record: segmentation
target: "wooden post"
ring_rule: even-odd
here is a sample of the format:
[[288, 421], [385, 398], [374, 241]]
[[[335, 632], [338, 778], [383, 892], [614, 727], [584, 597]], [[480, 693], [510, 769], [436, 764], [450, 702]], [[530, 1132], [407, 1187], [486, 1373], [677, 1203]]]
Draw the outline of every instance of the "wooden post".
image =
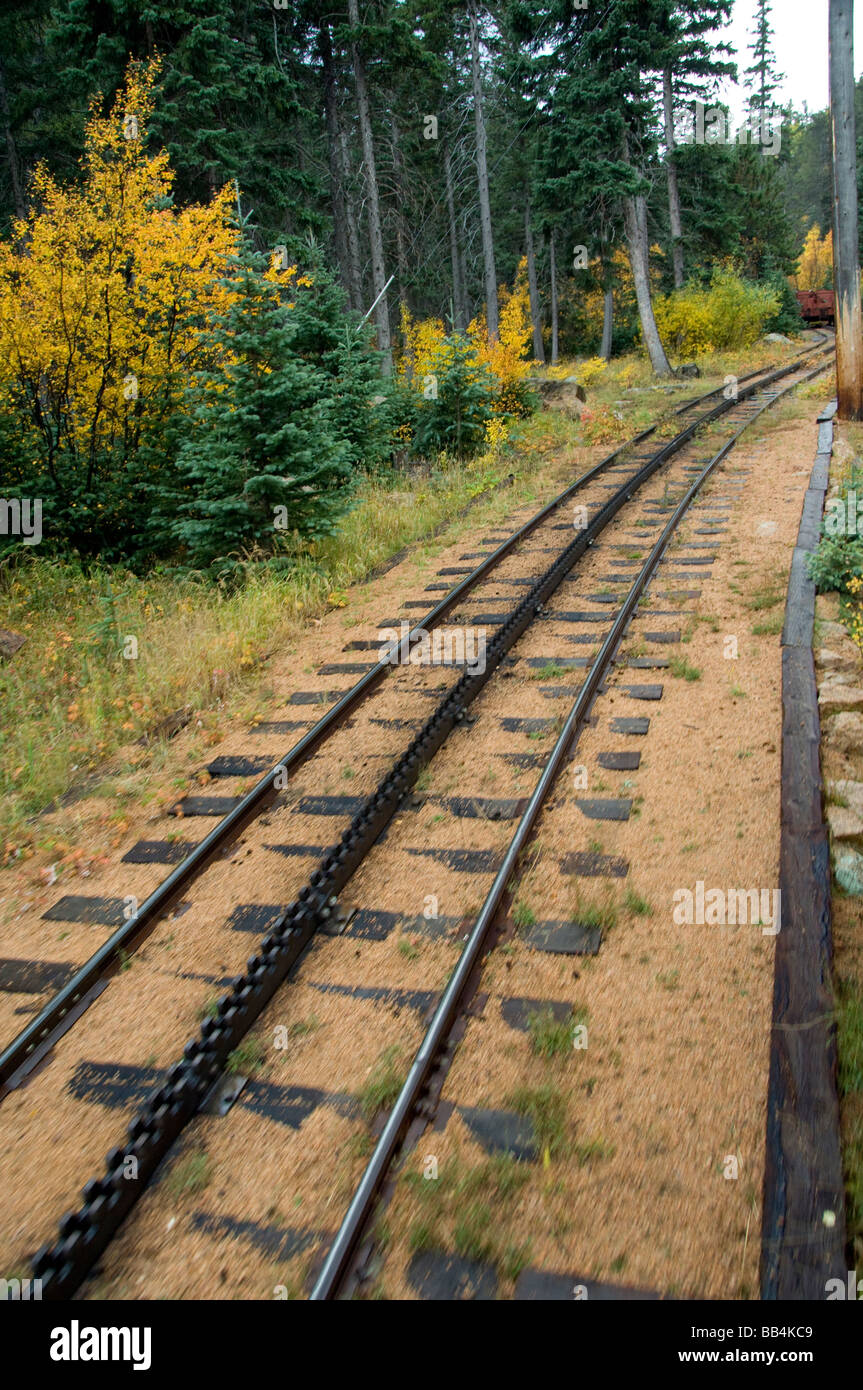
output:
[[830, 87], [834, 195], [833, 202], [833, 227], [838, 413], [840, 420], [863, 420], [863, 319], [861, 309], [856, 170], [856, 134], [855, 129], [853, 39], [853, 0], [830, 0], [829, 18], [830, 34]]

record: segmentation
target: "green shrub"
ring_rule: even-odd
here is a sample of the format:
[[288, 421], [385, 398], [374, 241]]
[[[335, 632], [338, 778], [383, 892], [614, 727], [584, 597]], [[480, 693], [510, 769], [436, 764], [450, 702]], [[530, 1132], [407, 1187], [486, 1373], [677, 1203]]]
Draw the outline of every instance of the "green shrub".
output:
[[729, 266], [716, 266], [708, 288], [690, 283], [683, 289], [664, 296], [657, 296], [654, 305], [658, 327], [666, 348], [680, 356], [743, 348], [754, 342], [765, 330], [766, 325], [780, 310], [780, 294], [773, 285], [754, 284], [742, 278]]
[[430, 389], [436, 389], [436, 394], [418, 403], [413, 450], [423, 456], [445, 452], [459, 459], [467, 458], [481, 451], [485, 444], [487, 423], [491, 418], [495, 384], [488, 370], [477, 364], [474, 349], [467, 340], [457, 335], [446, 338], [446, 354], [434, 375], [435, 380]]
[[850, 581], [863, 579], [863, 535], [859, 534], [858, 502], [863, 502], [863, 470], [855, 463], [840, 484], [837, 497], [828, 503], [822, 523], [822, 534], [816, 551], [809, 558], [808, 565], [809, 573], [820, 592], [837, 591], [843, 596], [848, 596], [852, 591], [849, 587]]

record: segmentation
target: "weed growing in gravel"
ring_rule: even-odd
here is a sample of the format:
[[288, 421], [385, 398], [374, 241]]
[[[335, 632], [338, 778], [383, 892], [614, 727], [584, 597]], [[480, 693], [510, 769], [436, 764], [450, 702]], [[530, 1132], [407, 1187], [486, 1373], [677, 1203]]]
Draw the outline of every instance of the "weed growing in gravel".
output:
[[535, 914], [528, 904], [520, 899], [514, 906], [512, 914], [513, 920], [517, 928], [526, 928], [535, 924], [536, 920]]
[[379, 1110], [391, 1107], [397, 1098], [404, 1083], [406, 1072], [401, 1056], [402, 1049], [397, 1045], [389, 1047], [382, 1052], [373, 1067], [367, 1081], [358, 1095], [358, 1099], [363, 1117], [367, 1122], [371, 1121]]
[[689, 682], [699, 681], [702, 676], [702, 671], [698, 668], [689, 664], [685, 658], [675, 656], [670, 659], [669, 668], [671, 675], [677, 678], [682, 678]]
[[752, 611], [761, 611], [772, 608], [779, 604], [783, 598], [782, 593], [769, 586], [765, 586], [755, 591], [752, 596], [747, 602], [746, 607]]
[[315, 1015], [311, 1015], [308, 1019], [297, 1021], [290, 1025], [288, 1032], [289, 1038], [296, 1038], [306, 1036], [314, 1032], [321, 1026], [319, 1020]]
[[211, 1177], [211, 1166], [209, 1156], [201, 1151], [179, 1159], [165, 1179], [165, 1189], [172, 1197], [180, 1197], [184, 1195], [195, 1195], [203, 1191], [209, 1184]]
[[532, 680], [548, 680], [564, 678], [571, 674], [569, 669], [561, 666], [552, 661], [540, 668], [532, 671], [529, 678]]
[[614, 1156], [615, 1148], [613, 1144], [599, 1137], [574, 1146], [572, 1153], [576, 1163], [580, 1166], [585, 1166], [596, 1160], [608, 1159]]
[[627, 910], [638, 915], [650, 916], [654, 912], [651, 904], [630, 887], [626, 893], [624, 902]]
[[532, 1243], [530, 1239], [520, 1244], [509, 1242], [506, 1246], [498, 1262], [498, 1267], [503, 1278], [515, 1281], [524, 1268], [529, 1264], [532, 1250]]
[[779, 614], [761, 623], [753, 625], [751, 630], [754, 636], [774, 636], [781, 633], [784, 623], [784, 614]]
[[657, 983], [667, 990], [672, 991], [676, 990], [679, 985], [679, 971], [675, 969], [671, 971], [659, 973], [656, 976]]
[[600, 904], [579, 904], [570, 916], [570, 920], [588, 928], [600, 928], [605, 935], [613, 929], [617, 921], [617, 908], [611, 901]]
[[566, 1106], [564, 1097], [560, 1090], [550, 1083], [535, 1088], [520, 1087], [509, 1096], [506, 1103], [517, 1113], [531, 1121], [539, 1151], [552, 1157], [561, 1152], [565, 1145]]
[[572, 1052], [575, 1029], [577, 1025], [587, 1021], [587, 1010], [583, 1008], [573, 1009], [569, 1017], [560, 1020], [556, 1019], [551, 1008], [545, 1008], [528, 1015], [528, 1029], [532, 1049], [535, 1054], [547, 1059]]
[[265, 1050], [264, 1045], [259, 1038], [253, 1036], [243, 1039], [233, 1051], [229, 1054], [226, 1065], [227, 1072], [233, 1075], [246, 1073], [262, 1068], [265, 1060]]
[[500, 1227], [503, 1214], [513, 1210], [517, 1193], [530, 1178], [531, 1166], [517, 1161], [509, 1154], [502, 1154], [473, 1167], [466, 1167], [456, 1155], [442, 1163], [438, 1177], [429, 1181], [418, 1171], [406, 1170], [402, 1182], [421, 1204], [421, 1210], [409, 1229], [408, 1242], [411, 1251], [454, 1248], [465, 1257], [496, 1263], [501, 1278], [515, 1280], [529, 1259], [529, 1242], [518, 1246], [512, 1239], [504, 1240]]

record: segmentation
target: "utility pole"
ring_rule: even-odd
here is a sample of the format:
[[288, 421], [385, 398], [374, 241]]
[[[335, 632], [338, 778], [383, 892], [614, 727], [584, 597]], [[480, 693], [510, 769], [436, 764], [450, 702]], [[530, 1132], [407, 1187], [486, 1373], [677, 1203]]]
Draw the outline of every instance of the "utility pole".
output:
[[833, 233], [838, 412], [840, 420], [863, 420], [863, 322], [859, 260], [853, 43], [853, 0], [830, 0], [829, 18], [830, 62], [830, 87], [833, 175]]

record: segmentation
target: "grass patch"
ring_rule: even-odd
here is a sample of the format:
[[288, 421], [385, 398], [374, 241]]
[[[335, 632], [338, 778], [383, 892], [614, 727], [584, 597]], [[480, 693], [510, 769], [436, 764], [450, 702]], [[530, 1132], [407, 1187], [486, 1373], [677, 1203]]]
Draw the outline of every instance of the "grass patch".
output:
[[698, 668], [692, 665], [683, 657], [675, 656], [670, 659], [669, 668], [671, 675], [677, 678], [681, 678], [689, 682], [699, 681], [702, 676], [702, 671]]
[[264, 1045], [259, 1038], [253, 1036], [243, 1039], [229, 1055], [226, 1064], [226, 1070], [232, 1075], [249, 1073], [262, 1068], [266, 1057], [266, 1051]]
[[209, 1156], [205, 1152], [201, 1151], [179, 1159], [165, 1179], [165, 1188], [170, 1195], [176, 1198], [183, 1196], [200, 1194], [208, 1185], [212, 1176]]
[[534, 680], [548, 680], [564, 678], [571, 675], [571, 669], [559, 665], [552, 661], [541, 668], [531, 671], [529, 679]]
[[650, 903], [631, 888], [626, 893], [624, 903], [627, 910], [637, 915], [648, 916], [652, 915], [653, 909]]
[[754, 636], [773, 636], [781, 634], [784, 624], [784, 614], [781, 613], [760, 623], [753, 625], [751, 630]]
[[293, 1023], [289, 1026], [288, 1035], [291, 1038], [298, 1038], [309, 1035], [315, 1031], [321, 1026], [319, 1020], [315, 1015], [311, 1015], [308, 1019], [300, 1020]]
[[566, 1109], [564, 1096], [559, 1089], [549, 1083], [536, 1088], [520, 1087], [509, 1096], [506, 1103], [518, 1114], [530, 1120], [540, 1153], [558, 1154], [565, 1148], [565, 1131]]
[[770, 586], [765, 586], [755, 591], [751, 597], [746, 603], [746, 607], [751, 611], [757, 612], [766, 610], [777, 606], [784, 598], [783, 593]]
[[550, 1007], [531, 1013], [528, 1017], [528, 1031], [533, 1052], [547, 1059], [572, 1052], [576, 1026], [586, 1021], [588, 1012], [584, 1009], [574, 1009], [569, 1017], [558, 1021]]
[[535, 924], [536, 918], [532, 909], [522, 900], [518, 900], [515, 905], [512, 914], [513, 920], [517, 928], [526, 928]]
[[369, 1123], [382, 1108], [390, 1108], [398, 1097], [406, 1077], [406, 1071], [402, 1059], [402, 1049], [396, 1045], [387, 1048], [380, 1055], [373, 1067], [368, 1079], [359, 1094], [358, 1098], [363, 1118]]
[[[275, 649], [283, 650], [302, 637], [305, 623], [342, 604], [346, 592], [406, 546], [437, 534], [448, 543], [474, 522], [462, 514], [478, 499], [477, 522], [491, 524], [532, 493], [526, 479], [548, 465], [548, 455], [572, 443], [577, 426], [543, 412], [519, 425], [517, 445], [504, 458], [490, 454], [463, 465], [453, 464], [363, 479], [335, 533], [291, 551], [285, 571], [249, 568], [245, 582], [235, 590], [164, 572], [139, 577], [122, 567], [93, 566], [28, 554], [0, 568], [0, 600], [4, 625], [27, 639], [15, 658], [0, 665], [0, 841], [7, 839], [7, 858], [32, 841], [27, 820], [159, 725], [183, 708], [210, 727], [243, 707], [262, 661]], [[138, 659], [123, 659], [126, 637], [137, 638]], [[137, 765], [151, 756], [138, 749], [131, 754]], [[501, 487], [504, 474], [516, 475], [512, 487]]]
[[604, 935], [613, 929], [617, 921], [617, 908], [613, 903], [608, 902], [601, 904], [586, 904], [578, 907], [571, 914], [570, 920], [588, 928], [600, 928]]
[[420, 1209], [409, 1227], [408, 1244], [411, 1251], [455, 1249], [467, 1258], [494, 1263], [503, 1279], [515, 1280], [529, 1259], [530, 1243], [518, 1244], [505, 1233], [506, 1218], [513, 1210], [517, 1194], [530, 1177], [530, 1165], [516, 1161], [511, 1155], [501, 1154], [473, 1167], [465, 1167], [456, 1156], [443, 1161], [438, 1178], [428, 1179], [416, 1170], [406, 1170], [401, 1181], [419, 1203]]

